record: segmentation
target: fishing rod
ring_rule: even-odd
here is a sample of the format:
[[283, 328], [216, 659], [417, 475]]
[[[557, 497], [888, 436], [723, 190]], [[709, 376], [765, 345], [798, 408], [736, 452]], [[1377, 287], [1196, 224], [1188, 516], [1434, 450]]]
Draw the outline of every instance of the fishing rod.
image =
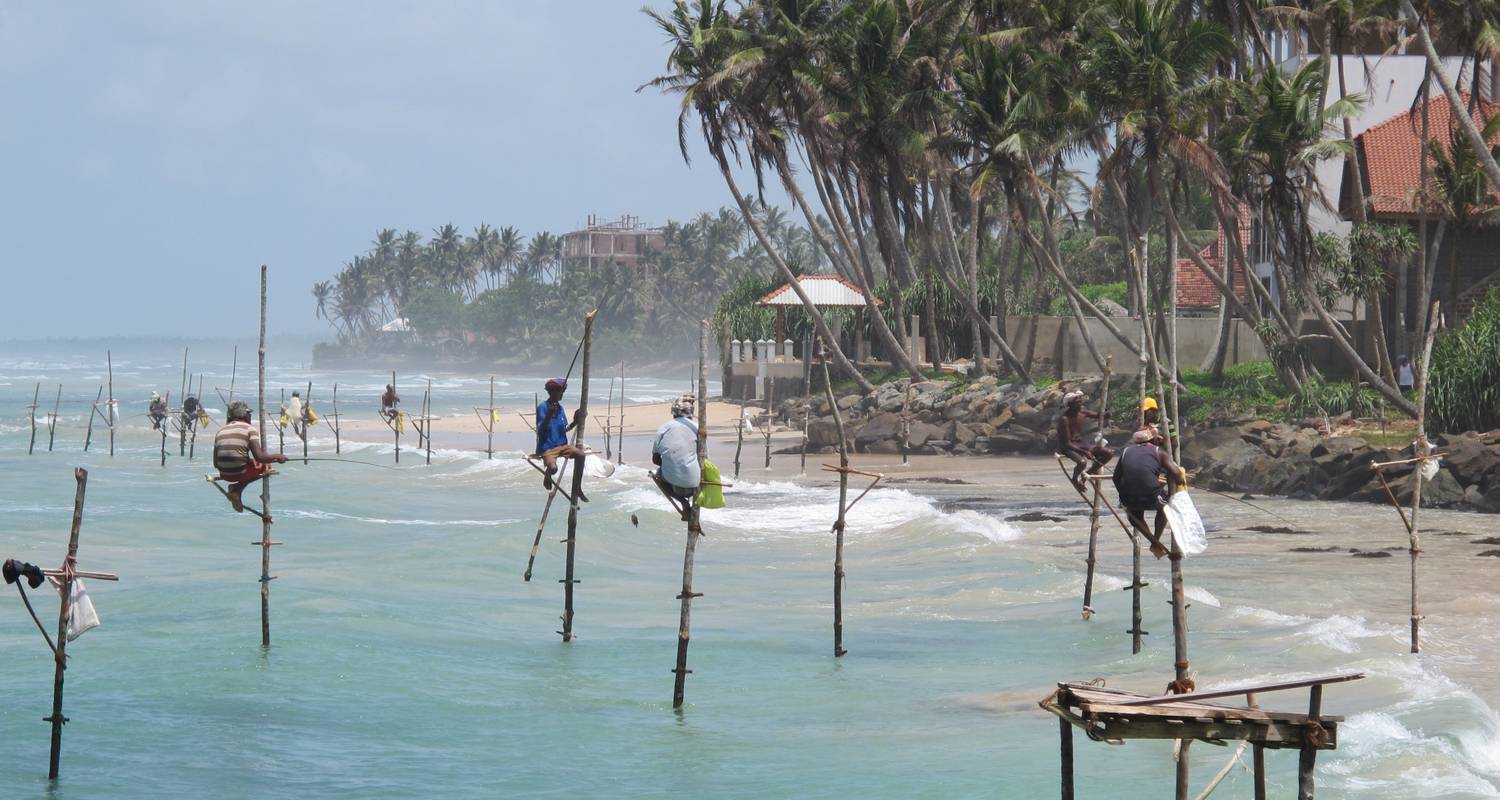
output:
[[290, 459], [299, 461], [303, 460], [307, 461], [336, 462], [355, 464], [378, 468], [395, 470], [397, 467], [348, 459], [329, 457], [311, 457], [304, 459]]
[[1276, 513], [1236, 496], [1197, 485], [1188, 487], [1196, 491], [1202, 491], [1238, 502], [1249, 507], [1273, 517], [1295, 528], [1296, 523]]

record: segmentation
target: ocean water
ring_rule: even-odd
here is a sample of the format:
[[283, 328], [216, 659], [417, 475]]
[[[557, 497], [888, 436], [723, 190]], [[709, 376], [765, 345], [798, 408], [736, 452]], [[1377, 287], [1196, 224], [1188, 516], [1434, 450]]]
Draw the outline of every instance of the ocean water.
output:
[[[400, 470], [345, 463], [289, 464], [273, 484], [272, 648], [262, 650], [258, 612], [259, 520], [234, 513], [205, 483], [207, 441], [195, 459], [158, 462], [159, 442], [143, 417], [150, 388], [177, 392], [182, 354], [139, 342], [0, 345], [0, 555], [54, 566], [61, 561], [74, 497], [73, 466], [90, 470], [79, 560], [83, 569], [117, 571], [121, 583], [89, 582], [103, 625], [69, 645], [61, 782], [46, 782], [52, 660], [12, 587], [0, 586], [0, 776], [10, 797], [1054, 797], [1058, 788], [1056, 719], [1036, 708], [1060, 679], [1158, 691], [1172, 674], [1166, 562], [1146, 563], [1145, 652], [1132, 657], [1128, 638], [1128, 548], [1117, 530], [1101, 537], [1100, 572], [1092, 622], [1078, 616], [1086, 522], [1075, 498], [1042, 460], [1005, 459], [950, 485], [898, 482], [873, 492], [852, 512], [846, 554], [845, 642], [849, 655], [831, 658], [832, 535], [835, 496], [826, 484], [749, 470], [729, 493], [729, 508], [704, 514], [685, 708], [670, 709], [684, 533], [634, 461], [592, 485], [580, 516], [574, 642], [563, 645], [558, 634], [565, 513], [553, 513], [530, 584], [521, 580], [543, 499], [538, 481], [509, 439], [493, 461], [465, 441], [435, 449], [431, 467], [404, 460]], [[1389, 508], [1256, 500], [1310, 534], [1253, 534], [1265, 513], [1207, 495], [1198, 501], [1211, 527], [1210, 549], [1186, 564], [1193, 667], [1203, 688], [1356, 670], [1369, 678], [1328, 689], [1324, 709], [1346, 717], [1338, 750], [1319, 756], [1318, 797], [1500, 797], [1500, 559], [1475, 557], [1494, 518], [1424, 511], [1424, 654], [1406, 654], [1406, 558], [1289, 552], [1291, 546], [1381, 549], [1405, 540]], [[1075, 738], [1080, 797], [1159, 798], [1172, 791], [1169, 743], [1132, 742], [1119, 748]], [[273, 389], [313, 384], [315, 400], [336, 380], [341, 402], [372, 410], [384, 380], [377, 371], [311, 374], [305, 354], [274, 352], [268, 373]], [[88, 404], [104, 374], [103, 347], [113, 346], [125, 421], [111, 459], [97, 430], [93, 452], [81, 453]], [[59, 380], [65, 385], [56, 449], [27, 457], [26, 405], [41, 380], [44, 412]], [[487, 402], [488, 376], [433, 374], [438, 410], [456, 415]], [[230, 346], [192, 344], [190, 367], [208, 386], [228, 386]], [[1195, 794], [1234, 751], [1196, 743], [1191, 750]], [[688, 375], [631, 380], [630, 400], [661, 399], [686, 389]], [[497, 402], [526, 406], [542, 375], [498, 376]], [[1268, 751], [1272, 797], [1295, 790], [1296, 754]], [[345, 443], [343, 458], [391, 466], [389, 443]], [[1249, 797], [1249, 772], [1237, 766], [1215, 796]], [[242, 344], [237, 391], [253, 386], [253, 348]], [[1267, 708], [1298, 709], [1306, 694], [1263, 695]], [[32, 593], [45, 625], [55, 626], [54, 598]], [[1010, 519], [1028, 510], [1062, 519], [1037, 523]], [[332, 455], [332, 443], [315, 434], [314, 455]], [[409, 407], [422, 391], [402, 386]]]

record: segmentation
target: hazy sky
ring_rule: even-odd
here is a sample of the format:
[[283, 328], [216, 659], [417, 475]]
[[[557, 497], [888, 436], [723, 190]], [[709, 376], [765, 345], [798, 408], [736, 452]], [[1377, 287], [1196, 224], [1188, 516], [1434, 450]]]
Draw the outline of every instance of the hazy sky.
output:
[[285, 333], [317, 330], [309, 287], [366, 247], [378, 227], [412, 228], [425, 234], [449, 220], [468, 232], [478, 222], [560, 232], [579, 227], [591, 211], [610, 217], [629, 212], [656, 223], [729, 203], [712, 165], [696, 156], [691, 170], [682, 163], [676, 144], [677, 99], [634, 89], [661, 71], [666, 47], [637, 0], [492, 0], [488, 2], [207, 2], [203, 0], [111, 1], [0, 4], [0, 272], [5, 276], [0, 337], [159, 333], [171, 335], [237, 334], [256, 325], [257, 266], [271, 265], [271, 327]]

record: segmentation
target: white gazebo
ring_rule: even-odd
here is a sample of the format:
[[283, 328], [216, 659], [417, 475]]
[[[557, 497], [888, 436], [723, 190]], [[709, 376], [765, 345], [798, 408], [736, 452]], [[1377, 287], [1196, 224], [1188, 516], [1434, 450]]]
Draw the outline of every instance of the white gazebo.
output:
[[[857, 286], [836, 275], [806, 275], [797, 277], [797, 283], [815, 306], [855, 308], [855, 361], [863, 360], [865, 356], [865, 346], [862, 317], [866, 302], [863, 294]], [[785, 330], [785, 311], [787, 307], [802, 307], [801, 300], [790, 284], [786, 283], [757, 300], [757, 305], [774, 307], [776, 311], [775, 341], [778, 354], [786, 337]], [[874, 304], [884, 305], [877, 297]]]

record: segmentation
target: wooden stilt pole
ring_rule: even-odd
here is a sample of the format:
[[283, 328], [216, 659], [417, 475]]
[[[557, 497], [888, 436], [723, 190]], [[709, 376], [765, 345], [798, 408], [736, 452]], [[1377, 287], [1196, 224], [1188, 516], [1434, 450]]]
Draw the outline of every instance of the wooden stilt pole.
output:
[[[577, 523], [584, 470], [583, 459], [575, 459], [567, 527], [565, 563], [564, 592], [564, 613], [562, 617], [563, 629], [559, 632], [564, 642], [570, 642], [573, 637], [574, 597], [575, 575], [575, 562], [577, 535]], [[582, 447], [587, 414], [590, 372], [592, 326], [598, 309], [589, 312], [585, 318], [582, 342], [582, 370], [575, 436], [576, 446]]]
[[1315, 725], [1317, 731], [1321, 732], [1320, 720], [1322, 692], [1323, 686], [1315, 683], [1310, 689], [1308, 720], [1309, 733], [1304, 733], [1304, 743], [1299, 752], [1298, 791], [1298, 800], [1314, 800], [1314, 770], [1317, 752], [1316, 742], [1308, 742]]
[[622, 359], [620, 366], [620, 410], [617, 431], [617, 442], [615, 452], [617, 464], [623, 464], [623, 439], [625, 420], [625, 406], [626, 402], [625, 387], [626, 383], [625, 370], [625, 363]]
[[[180, 399], [184, 404], [191, 386], [188, 376], [188, 360], [189, 348], [184, 347], [182, 375], [180, 383]], [[187, 426], [188, 422], [184, 415], [179, 414], [180, 425], [179, 436], [179, 457], [186, 457]]]
[[1132, 634], [1132, 654], [1139, 654], [1142, 649], [1142, 636], [1146, 634], [1142, 627], [1141, 590], [1146, 584], [1141, 580], [1141, 549], [1140, 538], [1138, 534], [1131, 534], [1132, 552], [1132, 582], [1130, 587], [1132, 594], [1132, 627], [1128, 632]]
[[[1092, 481], [1092, 498], [1090, 504], [1090, 529], [1086, 567], [1086, 576], [1082, 606], [1082, 619], [1089, 620], [1095, 611], [1092, 606], [1093, 581], [1096, 567], [1097, 539], [1100, 526], [1101, 489], [1099, 481]], [[1112, 355], [1106, 355], [1103, 373], [1100, 405], [1099, 434], [1102, 438], [1104, 428], [1104, 421], [1109, 409], [1108, 403], [1112, 362]]]
[[30, 432], [30, 442], [28, 448], [28, 455], [34, 454], [34, 448], [37, 428], [36, 423], [36, 413], [39, 407], [39, 396], [40, 382], [35, 385], [33, 402], [29, 408]]
[[1074, 800], [1074, 770], [1072, 725], [1068, 720], [1058, 717], [1060, 740], [1061, 795], [1062, 800]]
[[112, 458], [115, 452], [115, 435], [114, 431], [116, 422], [115, 400], [113, 396], [112, 373], [112, 352], [107, 350], [108, 388], [108, 399], [106, 405], [107, 420], [109, 432], [109, 453]]
[[300, 419], [293, 421], [294, 426], [298, 426], [294, 430], [301, 440], [304, 466], [308, 464], [308, 411], [311, 407], [312, 389], [312, 384], [310, 380], [307, 385], [306, 394], [300, 415]]
[[[165, 447], [168, 429], [170, 422], [169, 417], [164, 417], [160, 422], [160, 466], [165, 467], [166, 450]], [[168, 409], [170, 409], [170, 393], [169, 391], [164, 400]]]
[[235, 383], [237, 375], [237, 359], [238, 347], [236, 344], [233, 350], [231, 374], [231, 380], [229, 386], [227, 396], [222, 389], [216, 387], [216, 391], [226, 405], [233, 400], [235, 391]]
[[607, 408], [604, 422], [601, 427], [604, 434], [606, 447], [605, 456], [606, 460], [613, 461], [613, 442], [611, 426], [614, 413], [614, 391], [615, 377], [611, 375], [607, 398]]
[[332, 405], [331, 426], [335, 439], [335, 449], [336, 455], [341, 454], [341, 442], [340, 421], [337, 400], [337, 384], [334, 383], [332, 393]]
[[[690, 639], [691, 609], [693, 598], [703, 596], [693, 590], [693, 574], [696, 544], [702, 535], [700, 506], [696, 495], [691, 504], [684, 555], [682, 590], [677, 597], [681, 604], [677, 648], [674, 675], [673, 708], [680, 709], [684, 702], [686, 676], [692, 672], [687, 668]], [[707, 365], [708, 321], [700, 321], [700, 334], [697, 391], [697, 421], [698, 425], [697, 454], [700, 465], [706, 459], [708, 430], [706, 381]]]
[[420, 432], [426, 443], [425, 463], [430, 466], [432, 450], [431, 427], [432, 423], [431, 408], [431, 378], [427, 382], [427, 389], [424, 394], [423, 409], [423, 422]]
[[810, 418], [810, 405], [804, 403], [802, 409], [801, 441], [800, 454], [800, 472], [805, 475], [806, 471], [806, 461], [808, 442], [808, 429]]
[[67, 720], [62, 709], [65, 670], [67, 666], [65, 649], [67, 644], [68, 625], [71, 615], [72, 564], [76, 562], [88, 473], [84, 468], [75, 468], [76, 487], [74, 509], [69, 538], [68, 551], [62, 572], [58, 577], [61, 598], [58, 626], [55, 642], [56, 649], [52, 714], [44, 720], [51, 723], [51, 736], [48, 780], [57, 780], [59, 772], [62, 729]]
[[764, 432], [765, 450], [765, 459], [764, 468], [769, 470], [771, 465], [771, 441], [775, 418], [774, 383], [774, 378], [768, 376], [766, 380], [767, 392], [767, 419]]
[[741, 454], [743, 446], [745, 421], [746, 422], [745, 406], [743, 398], [741, 398], [740, 405], [740, 413], [737, 428], [737, 437], [735, 454], [734, 459], [734, 476], [737, 480], [740, 476], [741, 460]]
[[1252, 762], [1253, 780], [1253, 800], [1266, 800], [1264, 748], [1262, 743], [1256, 742], [1253, 746]]
[[910, 406], [912, 395], [912, 386], [909, 378], [905, 390], [901, 415], [900, 436], [901, 463], [904, 465], [908, 463], [908, 455], [910, 447]]
[[48, 418], [48, 430], [49, 434], [48, 449], [49, 453], [53, 451], [55, 436], [55, 432], [58, 421], [58, 415], [62, 390], [62, 385], [59, 383], [57, 393], [54, 404], [54, 407]]
[[88, 452], [91, 444], [93, 423], [94, 423], [95, 416], [99, 414], [99, 404], [103, 397], [103, 386], [100, 386], [90, 413], [86, 431], [86, 437], [84, 447], [84, 453]]
[[196, 396], [199, 401], [200, 414], [193, 417], [191, 431], [191, 437], [189, 441], [189, 460], [192, 460], [195, 456], [196, 433], [200, 425], [199, 421], [203, 412], [202, 402], [204, 397], [203, 389], [204, 387], [204, 375], [200, 373], [198, 381], [198, 390]]
[[1437, 331], [1442, 325], [1439, 302], [1434, 301], [1428, 319], [1432, 320], [1424, 337], [1422, 361], [1420, 365], [1418, 391], [1417, 438], [1414, 455], [1420, 459], [1414, 466], [1412, 481], [1412, 493], [1409, 538], [1410, 570], [1410, 652], [1414, 654], [1420, 651], [1419, 571], [1418, 564], [1420, 552], [1419, 514], [1422, 493], [1423, 469], [1432, 450], [1425, 431], [1425, 414], [1431, 353]]
[[843, 626], [842, 613], [842, 590], [844, 581], [843, 550], [846, 520], [849, 468], [847, 446], [842, 418], [832, 391], [827, 362], [824, 357], [823, 368], [825, 383], [825, 394], [829, 402], [835, 424], [840, 459], [838, 513], [832, 530], [835, 535], [834, 581], [833, 601], [834, 605], [834, 657], [840, 657], [847, 652], [842, 645]]
[[[391, 420], [390, 424], [395, 436], [395, 463], [400, 464], [400, 445], [401, 421], [399, 408], [394, 407], [397, 413], [395, 419]], [[396, 385], [396, 372], [393, 370], [391, 374], [391, 388], [394, 393]]]
[[489, 402], [487, 410], [488, 416], [486, 428], [487, 430], [487, 460], [493, 459], [493, 429], [495, 422], [494, 392], [495, 380], [492, 374], [489, 383]]
[[[1188, 653], [1186, 602], [1182, 562], [1184, 554], [1174, 534], [1169, 555], [1171, 578], [1174, 649], [1174, 678], [1171, 693], [1185, 693], [1193, 690]], [[1179, 800], [1187, 800], [1189, 772], [1188, 750], [1191, 740], [1179, 740], [1176, 769], [1176, 795]]]
[[278, 454], [284, 454], [284, 427], [280, 422], [280, 415], [284, 414], [286, 410], [286, 405], [285, 390], [283, 387], [280, 391], [280, 410], [276, 419], [275, 426], [278, 433]]
[[[262, 648], [270, 648], [269, 602], [269, 586], [274, 577], [270, 575], [270, 566], [272, 513], [270, 484], [272, 479], [269, 475], [261, 479], [262, 548], [262, 563], [260, 580]], [[267, 292], [267, 266], [261, 264], [259, 338], [258, 353], [258, 405], [261, 439], [265, 441], [266, 416], [265, 401], [266, 345]]]

